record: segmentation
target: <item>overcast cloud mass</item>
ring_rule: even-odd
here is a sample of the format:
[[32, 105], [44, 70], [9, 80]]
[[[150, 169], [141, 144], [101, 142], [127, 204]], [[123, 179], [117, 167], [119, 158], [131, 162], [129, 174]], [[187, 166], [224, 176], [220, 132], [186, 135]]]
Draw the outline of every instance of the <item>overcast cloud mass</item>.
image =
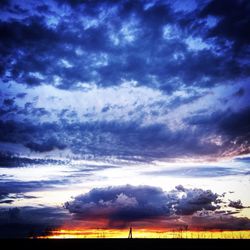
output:
[[83, 157], [87, 155], [102, 156], [154, 158], [175, 158], [203, 156], [208, 157], [232, 156], [249, 153], [249, 120], [250, 114], [249, 101], [249, 33], [246, 29], [249, 25], [248, 11], [250, 7], [248, 1], [188, 1], [185, 5], [179, 1], [57, 1], [31, 1], [4, 1], [1, 5], [1, 21], [0, 25], [1, 41], [1, 109], [0, 136], [3, 150], [10, 151], [6, 144], [10, 142], [18, 153], [30, 152], [49, 153], [55, 150], [68, 150], [69, 154], [75, 154]]
[[[211, 190], [210, 186], [202, 186], [201, 179], [226, 178], [227, 184], [242, 176], [242, 181], [249, 182], [250, 126], [250, 32], [250, 2], [246, 0], [176, 0], [122, 0], [118, 1], [104, 0], [58, 0], [28, 1], [6, 0], [0, 3], [0, 203], [5, 212], [17, 206], [32, 207], [35, 200], [45, 196], [50, 203], [40, 200], [44, 210], [54, 209], [46, 192], [70, 187], [73, 200], [66, 196], [60, 200], [60, 208], [75, 220], [98, 217], [107, 219], [110, 226], [119, 222], [121, 227], [134, 220], [153, 219], [172, 216], [193, 216], [203, 210], [202, 214], [187, 223], [197, 228], [202, 224], [220, 228], [237, 224], [236, 229], [249, 229], [250, 214], [242, 221], [228, 215], [222, 225], [205, 222], [208, 218], [216, 216], [219, 196], [230, 190]], [[232, 200], [225, 201], [231, 209], [248, 210], [248, 200], [242, 201], [243, 184], [231, 185], [236, 193]], [[174, 187], [183, 184], [184, 197], [175, 196], [181, 191]], [[130, 171], [131, 176], [138, 173], [138, 183], [124, 174]], [[201, 165], [181, 165], [187, 162], [200, 161]], [[181, 163], [170, 168], [163, 163]], [[174, 178], [165, 185], [162, 178]], [[185, 183], [193, 178], [196, 182]], [[203, 209], [210, 212], [205, 216]], [[229, 162], [216, 164], [221, 161]]]

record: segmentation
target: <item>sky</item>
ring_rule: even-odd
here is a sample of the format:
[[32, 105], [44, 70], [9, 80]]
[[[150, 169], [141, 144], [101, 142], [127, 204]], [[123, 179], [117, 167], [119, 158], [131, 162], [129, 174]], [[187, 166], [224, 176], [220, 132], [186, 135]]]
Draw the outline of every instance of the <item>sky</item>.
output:
[[249, 18], [250, 2], [246, 0], [134, 0], [113, 1], [109, 0], [53, 0], [33, 1], [3, 0], [0, 4], [0, 202], [0, 237], [26, 237], [32, 233], [39, 235], [49, 229], [94, 229], [98, 228], [123, 230], [129, 227], [152, 230], [188, 229], [193, 230], [250, 230], [250, 198], [248, 194], [250, 187], [250, 47]]

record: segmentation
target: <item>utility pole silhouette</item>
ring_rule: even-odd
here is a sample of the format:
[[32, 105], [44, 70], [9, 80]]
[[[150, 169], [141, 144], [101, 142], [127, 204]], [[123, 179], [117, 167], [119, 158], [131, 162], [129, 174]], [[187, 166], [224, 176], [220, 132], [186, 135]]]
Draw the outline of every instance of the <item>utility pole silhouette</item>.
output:
[[132, 239], [132, 227], [130, 227], [129, 232], [128, 238], [131, 239]]

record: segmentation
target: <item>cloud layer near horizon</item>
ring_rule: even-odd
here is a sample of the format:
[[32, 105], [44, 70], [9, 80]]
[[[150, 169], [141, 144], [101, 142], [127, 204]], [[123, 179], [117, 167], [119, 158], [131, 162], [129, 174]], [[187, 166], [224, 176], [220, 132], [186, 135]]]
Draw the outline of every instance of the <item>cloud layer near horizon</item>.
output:
[[[126, 185], [124, 186], [119, 186], [103, 188], [95, 188], [85, 194], [77, 196], [71, 201], [65, 203], [65, 208], [74, 215], [74, 219], [82, 222], [87, 221], [91, 221], [94, 226], [99, 221], [104, 221], [103, 227], [127, 227], [132, 224], [137, 227], [155, 221], [159, 228], [172, 227], [182, 221], [182, 226], [193, 228], [208, 229], [249, 229], [250, 225], [250, 220], [246, 218], [236, 218], [225, 211], [220, 210], [222, 202], [221, 198], [223, 195], [214, 194], [211, 190], [205, 190], [196, 188], [192, 189], [185, 188], [181, 185], [176, 186], [174, 190], [166, 192], [159, 188], [150, 186], [136, 186]], [[228, 205], [232, 207], [232, 200]], [[241, 203], [241, 200], [234, 203]]]
[[250, 219], [245, 217], [233, 216], [244, 208], [240, 200], [236, 201], [229, 201], [225, 207], [224, 194], [220, 195], [208, 190], [197, 188], [186, 188], [181, 185], [176, 186], [174, 190], [166, 191], [158, 187], [143, 185], [138, 186], [126, 185], [121, 186], [113, 186], [102, 188], [93, 188], [88, 192], [78, 196], [67, 202], [62, 206], [53, 207], [45, 205], [3, 208], [0, 209], [0, 238], [9, 237], [13, 238], [24, 237], [35, 235], [47, 235], [51, 229], [68, 229], [81, 228], [82, 231], [95, 228], [112, 229], [119, 229], [128, 227], [132, 225], [135, 228], [166, 230], [176, 229], [183, 230], [214, 230], [218, 229], [229, 230], [250, 230]]

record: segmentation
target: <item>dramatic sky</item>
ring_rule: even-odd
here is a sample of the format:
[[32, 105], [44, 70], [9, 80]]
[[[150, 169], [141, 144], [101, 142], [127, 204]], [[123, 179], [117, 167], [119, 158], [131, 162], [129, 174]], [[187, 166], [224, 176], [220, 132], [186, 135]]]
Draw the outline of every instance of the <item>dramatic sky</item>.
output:
[[182, 226], [197, 229], [228, 229], [243, 230], [250, 229], [250, 198], [247, 193], [250, 188], [250, 42], [250, 2], [246, 0], [126, 0], [122, 1], [100, 0], [55, 0], [31, 1], [5, 0], [0, 2], [0, 193], [0, 237], [22, 236], [31, 231], [41, 231], [48, 227], [115, 228], [124, 228], [131, 224], [135, 227], [151, 228], [155, 225], [162, 229], [175, 228]]

